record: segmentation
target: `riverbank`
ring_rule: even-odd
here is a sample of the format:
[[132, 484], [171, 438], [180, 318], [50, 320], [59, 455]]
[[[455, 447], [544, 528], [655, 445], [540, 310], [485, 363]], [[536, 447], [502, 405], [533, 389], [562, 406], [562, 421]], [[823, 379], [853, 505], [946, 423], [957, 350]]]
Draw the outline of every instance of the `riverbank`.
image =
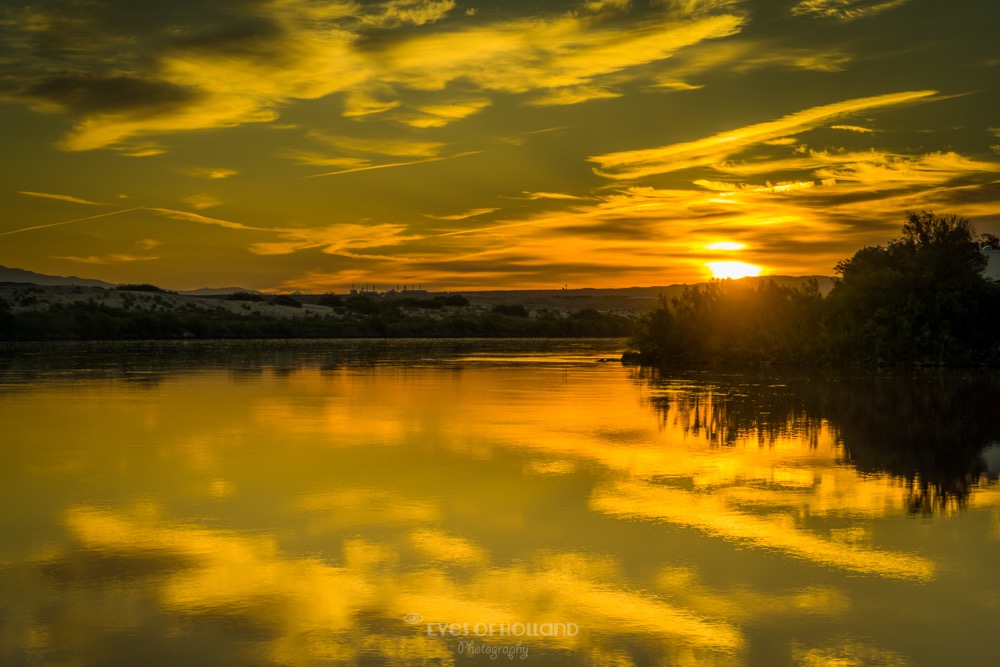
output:
[[589, 308], [530, 308], [518, 303], [473, 304], [459, 295], [390, 299], [367, 296], [307, 296], [242, 293], [203, 296], [170, 292], [147, 285], [126, 285], [115, 288], [72, 286], [47, 286], [9, 283], [0, 285], [0, 340], [147, 340], [206, 339], [484, 337], [619, 337], [632, 335], [637, 316], [635, 312]]

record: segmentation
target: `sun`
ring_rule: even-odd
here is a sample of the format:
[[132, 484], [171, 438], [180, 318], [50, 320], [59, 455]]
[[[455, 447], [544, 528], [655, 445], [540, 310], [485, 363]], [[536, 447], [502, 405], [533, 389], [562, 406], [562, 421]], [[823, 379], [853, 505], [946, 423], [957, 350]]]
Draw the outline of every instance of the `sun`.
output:
[[718, 262], [709, 262], [705, 264], [711, 272], [713, 278], [722, 279], [730, 278], [735, 279], [760, 276], [763, 267], [743, 262], [737, 261], [720, 261]]

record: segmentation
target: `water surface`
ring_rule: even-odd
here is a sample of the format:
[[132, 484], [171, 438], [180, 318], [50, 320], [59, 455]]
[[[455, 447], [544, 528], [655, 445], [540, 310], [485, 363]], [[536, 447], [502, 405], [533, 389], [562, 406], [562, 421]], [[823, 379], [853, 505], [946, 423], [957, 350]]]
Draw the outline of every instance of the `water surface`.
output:
[[0, 531], [0, 663], [36, 665], [467, 665], [514, 661], [542, 665], [996, 665], [995, 629], [1000, 626], [1000, 420], [1000, 376], [979, 372], [872, 374], [656, 374], [596, 360], [620, 355], [621, 341], [294, 341], [290, 342], [18, 346], [0, 356]]

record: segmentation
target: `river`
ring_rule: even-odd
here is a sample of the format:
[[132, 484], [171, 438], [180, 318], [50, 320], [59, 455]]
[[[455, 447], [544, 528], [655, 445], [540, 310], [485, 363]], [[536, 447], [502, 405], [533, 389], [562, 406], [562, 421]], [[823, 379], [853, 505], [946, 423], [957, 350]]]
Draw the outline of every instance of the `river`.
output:
[[622, 341], [437, 341], [308, 341], [15, 345], [0, 354], [0, 663], [14, 665], [461, 665], [509, 663], [544, 665], [920, 666], [997, 664], [1000, 617], [1000, 374], [977, 371], [777, 373], [655, 372], [617, 364]]

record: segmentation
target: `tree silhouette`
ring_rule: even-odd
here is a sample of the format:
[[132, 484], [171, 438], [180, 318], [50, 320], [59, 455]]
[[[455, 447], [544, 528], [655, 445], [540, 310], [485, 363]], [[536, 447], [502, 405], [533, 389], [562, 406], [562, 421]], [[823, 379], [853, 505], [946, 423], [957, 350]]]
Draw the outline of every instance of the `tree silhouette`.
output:
[[831, 350], [837, 358], [873, 362], [967, 363], [995, 354], [998, 295], [997, 289], [981, 275], [988, 261], [980, 250], [981, 242], [969, 220], [953, 216], [940, 216], [925, 211], [907, 213], [901, 236], [887, 245], [861, 248], [852, 258], [837, 263], [836, 270], [840, 277], [828, 298], [826, 311]]

